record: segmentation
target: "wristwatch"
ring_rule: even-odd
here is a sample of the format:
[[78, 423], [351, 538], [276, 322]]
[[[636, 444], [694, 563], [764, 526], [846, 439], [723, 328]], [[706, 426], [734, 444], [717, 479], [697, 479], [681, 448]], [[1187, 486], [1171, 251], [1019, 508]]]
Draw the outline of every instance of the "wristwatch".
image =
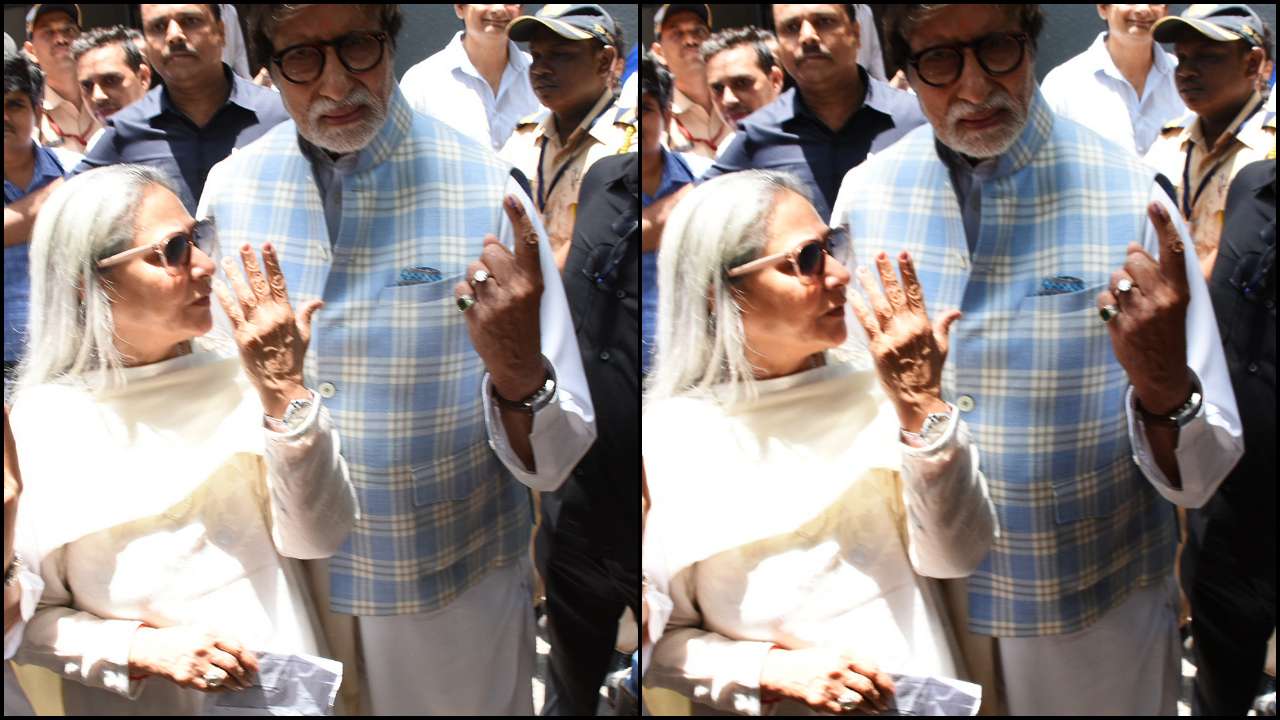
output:
[[1180, 406], [1168, 414], [1158, 414], [1147, 411], [1135, 394], [1134, 403], [1142, 418], [1145, 423], [1180, 428], [1188, 423], [1198, 415], [1202, 405], [1202, 388], [1200, 380], [1193, 370], [1188, 369], [1192, 386], [1188, 399]]
[[900, 428], [901, 434], [906, 438], [910, 438], [925, 445], [932, 444], [945, 428], [952, 415], [950, 410], [944, 413], [930, 413], [923, 422], [919, 433]]
[[302, 426], [306, 419], [310, 408], [313, 402], [313, 397], [294, 399], [289, 403], [281, 420], [268, 415], [264, 415], [270, 427], [277, 432], [285, 433], [295, 431]]
[[21, 558], [16, 552], [9, 566], [5, 569], [4, 578], [4, 586], [9, 587], [13, 584], [17, 576], [17, 572], [23, 565]]
[[502, 408], [531, 415], [535, 414], [541, 409], [550, 403], [555, 396], [557, 388], [556, 377], [554, 368], [548, 359], [543, 355], [542, 359], [547, 378], [542, 385], [530, 395], [518, 401], [513, 401], [502, 397], [497, 391], [490, 380], [490, 394], [494, 401]]

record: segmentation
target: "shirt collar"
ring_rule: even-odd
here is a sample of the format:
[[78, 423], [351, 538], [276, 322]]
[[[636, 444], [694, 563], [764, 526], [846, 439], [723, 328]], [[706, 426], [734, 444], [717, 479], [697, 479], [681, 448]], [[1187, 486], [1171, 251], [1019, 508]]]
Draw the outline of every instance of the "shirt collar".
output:
[[[859, 65], [858, 72], [865, 89], [863, 103], [850, 117], [846, 125], [866, 109], [870, 109], [887, 116], [892, 120], [894, 112], [891, 102], [892, 96], [887, 90], [889, 86], [874, 79]], [[794, 118], [799, 115], [803, 115], [823, 125], [821, 120], [804, 102], [802, 94], [797, 86], [787, 91], [793, 94], [793, 101], [785, 105], [791, 112], [791, 116], [782, 118], [783, 122]], [[876, 85], [883, 86], [884, 89], [877, 90]]]
[[654, 196], [648, 198], [648, 202], [653, 202], [666, 196], [683, 186], [694, 181], [692, 173], [687, 164], [677, 154], [663, 147], [661, 150], [663, 158], [663, 174], [658, 188]]
[[[464, 31], [458, 31], [444, 50], [448, 59], [450, 68], [462, 70], [466, 74], [482, 79], [467, 53], [463, 43]], [[508, 53], [507, 68], [520, 73], [527, 71], [530, 62], [515, 42], [508, 40]]]
[[44, 92], [44, 96], [42, 104], [44, 110], [47, 112], [55, 110], [64, 104], [70, 104], [70, 101], [60, 95], [45, 81]]
[[[312, 144], [299, 134], [298, 139], [300, 149], [310, 162], [318, 164], [332, 172], [351, 174], [363, 172], [379, 165], [390, 157], [395, 150], [408, 135], [413, 123], [413, 112], [401, 92], [398, 84], [393, 83], [393, 90], [388, 102], [387, 119], [376, 135], [365, 147], [353, 154], [345, 154], [334, 160], [326, 152]], [[354, 154], [355, 160], [349, 160]]]
[[[258, 109], [258, 102], [252, 89], [252, 83], [235, 74], [230, 67], [223, 63], [222, 69], [229, 86], [229, 94], [223, 106], [234, 105], [256, 114]], [[160, 89], [158, 109], [155, 116], [166, 112], [185, 117], [185, 115], [172, 101], [166, 86], [161, 85]]]
[[34, 166], [31, 180], [26, 188], [21, 188], [7, 179], [5, 181], [7, 195], [14, 194], [24, 196], [54, 179], [64, 176], [65, 171], [57, 160], [56, 156], [50, 149], [39, 145], [33, 139], [32, 144], [32, 150], [34, 154]]
[[[1106, 45], [1107, 31], [1100, 32], [1095, 40], [1085, 52], [1095, 73], [1100, 71], [1115, 79], [1127, 81], [1116, 65]], [[1153, 43], [1152, 47], [1153, 61], [1153, 67], [1160, 75], [1171, 75], [1176, 69], [1176, 61], [1157, 44]]]
[[1049, 138], [1052, 129], [1054, 117], [1036, 85], [1028, 110], [1027, 122], [1022, 131], [1011, 147], [996, 158], [994, 167], [983, 161], [976, 167], [972, 167], [956, 152], [937, 141], [935, 131], [935, 146], [942, 161], [949, 167], [971, 172], [985, 179], [994, 179], [1012, 175], [1030, 163]]
[[[1263, 99], [1260, 93], [1255, 89], [1251, 95], [1234, 118], [1227, 124], [1226, 128], [1216, 141], [1215, 146], [1221, 145], [1227, 138], [1234, 138], [1243, 144], [1253, 149], [1260, 149], [1253, 147], [1258, 143], [1254, 133], [1249, 132], [1253, 125], [1261, 125], [1265, 117], [1265, 113], [1258, 112]], [[1201, 118], [1197, 115], [1194, 120], [1184, 132], [1184, 137], [1202, 148], [1207, 146], [1203, 135]]]
[[[584, 116], [577, 127], [572, 131], [568, 141], [562, 145], [566, 147], [575, 143], [582, 133], [591, 134], [601, 140], [607, 140], [594, 132], [597, 122], [607, 120], [603, 115], [604, 111], [614, 102], [615, 97], [611, 88], [607, 87], [591, 108]], [[555, 114], [549, 111], [546, 116], [538, 126], [537, 133], [542, 136], [555, 136], [558, 142]]]

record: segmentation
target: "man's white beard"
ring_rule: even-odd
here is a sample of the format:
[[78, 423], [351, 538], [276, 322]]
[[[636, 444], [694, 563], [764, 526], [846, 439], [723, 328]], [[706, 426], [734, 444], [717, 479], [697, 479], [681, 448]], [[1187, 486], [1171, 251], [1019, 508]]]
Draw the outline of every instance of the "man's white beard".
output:
[[[944, 145], [961, 154], [975, 158], [987, 158], [996, 157], [1007, 151], [1016, 141], [1026, 126], [1030, 94], [1026, 103], [1020, 103], [1001, 87], [985, 102], [980, 104], [958, 101], [949, 108], [945, 119], [941, 126], [935, 123], [935, 134]], [[959, 118], [986, 114], [994, 110], [1007, 111], [1007, 119], [999, 126], [979, 131], [964, 131], [959, 128]]]

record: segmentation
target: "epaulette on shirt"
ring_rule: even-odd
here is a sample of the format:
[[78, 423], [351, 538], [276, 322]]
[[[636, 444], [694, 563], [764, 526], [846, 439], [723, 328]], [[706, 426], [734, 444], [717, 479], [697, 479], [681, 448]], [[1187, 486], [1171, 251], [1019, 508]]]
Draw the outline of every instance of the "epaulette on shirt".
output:
[[623, 142], [617, 150], [615, 154], [620, 155], [635, 151], [635, 136], [638, 131], [636, 109], [633, 107], [620, 108], [614, 119], [614, 123], [625, 125], [625, 133]]
[[528, 125], [536, 125], [540, 123], [550, 114], [550, 110], [544, 107], [520, 119], [517, 123], [517, 128]]
[[614, 119], [614, 124], [636, 125], [637, 119], [636, 109], [633, 107], [619, 107]]
[[1197, 115], [1193, 112], [1189, 112], [1164, 124], [1160, 132], [1161, 136], [1169, 136], [1180, 132], [1191, 124], [1195, 119]]

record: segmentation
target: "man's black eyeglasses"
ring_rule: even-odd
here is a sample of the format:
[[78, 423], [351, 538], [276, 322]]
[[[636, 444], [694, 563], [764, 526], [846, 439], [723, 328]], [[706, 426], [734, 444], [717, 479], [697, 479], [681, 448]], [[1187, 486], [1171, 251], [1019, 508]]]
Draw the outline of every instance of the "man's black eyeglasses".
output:
[[992, 76], [1001, 76], [1012, 72], [1020, 66], [1025, 56], [1025, 47], [1029, 37], [1023, 33], [995, 33], [977, 39], [972, 42], [928, 48], [911, 56], [908, 62], [923, 82], [933, 87], [942, 87], [950, 84], [959, 78], [963, 70], [965, 61], [964, 48], [971, 48], [978, 63], [986, 73]]
[[317, 79], [323, 71], [327, 56], [325, 46], [333, 46], [341, 64], [351, 73], [365, 72], [377, 66], [382, 59], [386, 42], [389, 36], [384, 32], [373, 32], [361, 31], [347, 34], [330, 41], [295, 45], [284, 49], [274, 55], [271, 59], [286, 79], [296, 84], [308, 83]]

